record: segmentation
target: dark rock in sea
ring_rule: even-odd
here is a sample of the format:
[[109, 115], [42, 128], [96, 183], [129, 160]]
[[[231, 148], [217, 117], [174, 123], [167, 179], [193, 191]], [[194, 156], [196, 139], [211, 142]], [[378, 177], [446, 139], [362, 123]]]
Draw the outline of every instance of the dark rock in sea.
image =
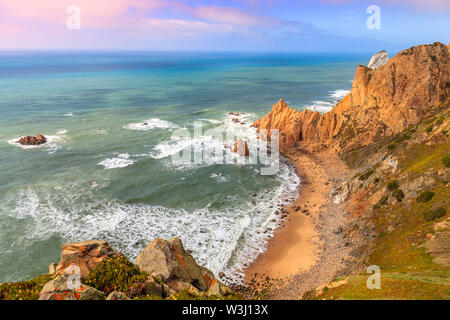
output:
[[41, 134], [37, 134], [37, 136], [30, 136], [22, 137], [18, 142], [23, 145], [38, 145], [46, 143], [47, 141], [46, 137]]

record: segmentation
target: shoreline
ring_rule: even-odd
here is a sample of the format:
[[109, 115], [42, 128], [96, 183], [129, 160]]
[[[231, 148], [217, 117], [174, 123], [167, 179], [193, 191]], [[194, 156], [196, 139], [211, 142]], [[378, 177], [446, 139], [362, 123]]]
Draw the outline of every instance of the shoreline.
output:
[[[342, 267], [342, 263], [337, 263], [336, 260], [342, 261], [350, 249], [344, 246], [341, 239], [332, 232], [348, 221], [345, 210], [341, 206], [334, 204], [330, 195], [332, 190], [349, 171], [342, 162], [331, 152], [325, 151], [312, 155], [297, 147], [284, 156], [295, 165], [296, 171], [301, 180], [299, 187], [298, 197], [286, 208], [287, 220], [275, 230], [273, 237], [269, 240], [265, 251], [257, 256], [255, 260], [244, 269], [245, 277], [245, 284], [249, 285], [253, 282], [264, 282], [269, 278], [274, 282], [274, 286], [268, 296], [273, 299], [297, 299], [305, 292], [332, 279]], [[335, 252], [329, 250], [331, 246]]]

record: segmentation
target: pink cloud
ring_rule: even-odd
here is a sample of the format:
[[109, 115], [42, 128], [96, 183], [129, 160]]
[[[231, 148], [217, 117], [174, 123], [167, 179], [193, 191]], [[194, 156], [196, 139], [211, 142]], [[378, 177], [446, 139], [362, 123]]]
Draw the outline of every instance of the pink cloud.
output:
[[[384, 5], [403, 5], [411, 8], [414, 10], [439, 11], [442, 10], [450, 10], [450, 0], [379, 0], [373, 4]], [[335, 4], [358, 2], [359, 1], [353, 0], [322, 0], [324, 3]]]
[[246, 12], [238, 9], [225, 7], [209, 6], [200, 6], [192, 10], [193, 14], [197, 17], [206, 20], [216, 22], [229, 24], [234, 25], [253, 26], [274, 27], [278, 27], [282, 25], [282, 20], [270, 17], [258, 15]]

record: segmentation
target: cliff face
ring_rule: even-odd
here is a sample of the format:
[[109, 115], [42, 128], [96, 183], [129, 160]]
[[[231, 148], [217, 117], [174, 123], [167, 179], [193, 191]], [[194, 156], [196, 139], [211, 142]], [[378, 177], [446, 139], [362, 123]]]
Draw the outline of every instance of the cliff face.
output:
[[429, 45], [422, 45], [405, 50], [399, 53], [384, 65], [375, 70], [362, 66], [358, 66], [352, 86], [351, 92], [346, 96], [330, 111], [324, 114], [307, 110], [299, 111], [289, 108], [282, 99], [274, 105], [272, 111], [264, 117], [255, 122], [254, 126], [260, 129], [280, 129], [280, 150], [285, 152], [290, 148], [298, 144], [310, 151], [316, 151], [326, 147], [332, 148], [340, 153], [357, 149], [370, 144], [377, 138], [398, 134], [410, 126], [416, 124], [423, 118], [437, 112], [438, 107], [447, 99], [450, 89], [450, 46], [446, 46], [440, 43]]

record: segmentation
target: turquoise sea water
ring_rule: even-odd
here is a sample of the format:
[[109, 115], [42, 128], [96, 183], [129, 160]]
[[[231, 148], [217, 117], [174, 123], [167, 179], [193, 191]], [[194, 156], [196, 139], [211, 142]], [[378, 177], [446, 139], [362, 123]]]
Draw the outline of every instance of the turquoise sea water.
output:
[[[205, 129], [226, 127], [233, 128], [229, 111], [246, 113], [241, 118], [247, 125], [268, 112], [281, 96], [292, 107], [300, 109], [307, 107], [324, 112], [349, 89], [357, 65], [366, 63], [371, 56], [283, 54], [149, 53], [3, 52], [0, 58], [0, 282], [22, 280], [47, 272], [50, 263], [59, 261], [61, 243], [92, 239], [104, 239], [132, 259], [155, 237], [167, 238], [179, 235], [198, 261], [215, 272], [224, 271], [238, 279], [243, 265], [249, 263], [264, 247], [276, 223], [272, 222], [277, 203], [294, 196], [299, 180], [292, 168], [284, 162], [276, 176], [261, 176], [258, 165], [196, 164], [171, 161], [171, 155], [193, 145], [213, 143], [206, 136], [194, 141], [171, 141], [173, 131], [183, 127], [192, 130], [194, 120], [202, 120]], [[20, 136], [42, 133], [49, 137], [49, 143], [40, 147], [22, 148], [16, 142]]]

